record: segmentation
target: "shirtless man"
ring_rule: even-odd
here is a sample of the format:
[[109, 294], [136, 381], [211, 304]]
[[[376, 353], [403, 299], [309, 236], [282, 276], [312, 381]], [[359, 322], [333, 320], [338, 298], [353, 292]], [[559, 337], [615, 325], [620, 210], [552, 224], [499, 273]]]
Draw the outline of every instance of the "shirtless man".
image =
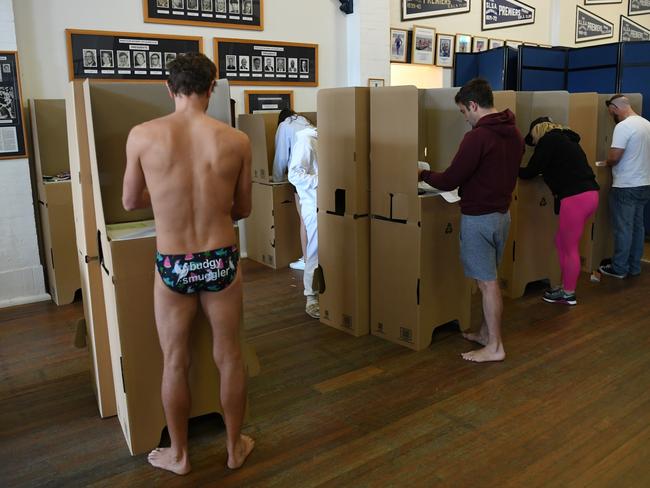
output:
[[190, 411], [190, 395], [188, 379], [191, 325], [200, 304], [212, 327], [214, 360], [220, 371], [221, 385], [220, 394], [227, 434], [228, 468], [235, 469], [241, 466], [254, 447], [254, 440], [241, 434], [246, 402], [246, 376], [240, 346], [240, 324], [242, 297], [241, 274], [238, 270], [239, 255], [232, 221], [247, 217], [251, 209], [251, 144], [244, 134], [204, 114], [215, 84], [216, 66], [203, 54], [191, 53], [178, 56], [169, 68], [168, 90], [175, 103], [175, 110], [172, 114], [138, 125], [132, 129], [127, 142], [127, 163], [123, 185], [123, 206], [128, 210], [152, 206], [156, 225], [157, 242], [156, 273], [154, 288], [155, 319], [164, 360], [162, 399], [172, 447], [152, 451], [148, 458], [151, 465], [183, 475], [191, 470], [188, 455], [188, 418]]

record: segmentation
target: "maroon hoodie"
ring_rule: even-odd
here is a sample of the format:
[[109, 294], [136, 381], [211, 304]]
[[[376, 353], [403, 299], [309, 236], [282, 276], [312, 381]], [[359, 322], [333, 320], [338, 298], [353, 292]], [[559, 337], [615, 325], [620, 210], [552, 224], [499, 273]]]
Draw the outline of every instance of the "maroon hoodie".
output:
[[442, 173], [422, 171], [421, 179], [439, 190], [449, 191], [459, 187], [460, 203], [462, 213], [468, 215], [481, 215], [497, 212], [504, 213], [508, 211], [525, 147], [522, 136], [515, 124], [515, 116], [509, 109], [502, 112], [487, 115], [481, 118], [473, 129], [465, 135], [449, 168]]

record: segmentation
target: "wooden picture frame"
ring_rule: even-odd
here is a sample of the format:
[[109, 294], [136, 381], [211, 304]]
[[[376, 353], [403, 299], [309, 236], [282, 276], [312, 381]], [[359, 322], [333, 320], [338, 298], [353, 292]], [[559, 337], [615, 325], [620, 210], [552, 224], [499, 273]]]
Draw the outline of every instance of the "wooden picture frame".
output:
[[384, 87], [385, 85], [385, 79], [381, 78], [369, 78], [368, 81], [368, 87], [373, 88]]
[[[408, 30], [403, 29], [390, 28], [390, 62], [401, 63], [407, 63], [408, 41]], [[399, 42], [399, 44], [395, 43]]]
[[482, 52], [488, 50], [488, 38], [474, 36], [472, 43], [472, 48], [471, 52], [474, 53]]
[[[213, 41], [214, 49], [214, 61], [217, 67], [217, 78], [227, 78], [231, 85], [250, 86], [293, 86], [316, 87], [319, 83], [319, 45], [315, 44], [251, 39], [221, 38], [215, 37]], [[283, 75], [276, 78], [276, 72], [271, 73], [264, 71], [267, 66], [266, 62], [269, 57], [274, 58], [273, 67], [275, 71], [275, 60], [281, 58], [285, 60], [285, 70]], [[240, 62], [242, 57], [248, 57], [252, 58], [248, 71], [239, 69], [239, 64], [233, 69], [227, 69], [226, 58], [235, 56]], [[313, 51], [313, 59], [301, 55], [287, 56], [289, 50], [300, 53], [309, 53]], [[255, 58], [260, 58], [260, 69], [255, 68]], [[297, 65], [292, 69], [291, 61], [295, 61]], [[262, 56], [266, 52], [274, 56]], [[240, 75], [251, 73], [247, 78]], [[282, 52], [285, 56], [276, 56]], [[237, 54], [232, 50], [237, 48]], [[302, 70], [305, 65], [307, 71]], [[265, 50], [264, 46], [271, 49]], [[230, 50], [226, 49], [229, 44]], [[313, 60], [313, 70], [311, 64]]]
[[473, 45], [472, 39], [474, 38], [470, 35], [464, 34], [456, 34], [455, 39], [455, 53], [471, 53]]
[[436, 39], [436, 32], [435, 28], [414, 25], [413, 28], [412, 53], [411, 62], [412, 64], [433, 65], [435, 60], [435, 55], [434, 51]]
[[436, 66], [448, 68], [453, 68], [454, 64], [455, 46], [455, 36], [447, 34], [437, 34], [436, 39]]
[[[161, 34], [74, 29], [66, 29], [66, 34], [69, 80], [88, 78], [117, 82], [127, 81], [132, 82], [155, 83], [164, 82], [167, 78], [165, 66], [166, 60], [160, 59], [161, 65], [158, 69], [145, 68], [149, 71], [153, 71], [158, 74], [149, 76], [131, 74], [132, 77], [119, 76], [127, 73], [120, 73], [119, 56], [125, 52], [129, 53], [129, 65], [123, 67], [123, 71], [129, 70], [133, 73], [138, 70], [136, 66], [131, 67], [131, 53], [146, 52], [146, 57], [150, 59], [151, 50], [135, 50], [130, 47], [141, 45], [151, 48], [149, 44], [142, 44], [137, 41], [177, 41], [183, 44], [197, 43], [199, 53], [203, 53], [203, 38], [199, 36], [182, 36]], [[104, 70], [97, 66], [97, 73], [83, 73], [75, 78], [75, 65], [73, 36], [83, 36], [101, 38], [114, 38], [111, 50], [117, 53], [114, 58], [113, 74], [100, 72], [109, 70]], [[162, 51], [157, 52], [164, 56], [175, 53]], [[116, 44], [125, 44], [124, 49], [116, 49]], [[92, 48], [96, 51], [99, 50], [101, 54], [102, 49]], [[100, 60], [96, 57], [96, 65]], [[126, 42], [130, 39], [135, 42]], [[93, 49], [81, 49], [87, 51]], [[188, 52], [186, 49], [180, 52]]]
[[505, 46], [505, 40], [499, 39], [495, 39], [489, 38], [488, 41], [488, 49], [492, 49], [500, 47]]
[[[254, 110], [252, 110], [251, 101], [251, 97], [269, 95], [270, 97], [277, 96], [287, 96], [289, 100], [289, 109], [294, 110], [294, 94], [293, 90], [244, 90], [245, 106], [245, 113], [248, 114], [254, 113]], [[270, 111], [277, 110], [281, 110], [281, 108], [269, 108]]]
[[[224, 28], [261, 31], [264, 30], [264, 0], [245, 0], [250, 1], [253, 10], [250, 16], [253, 19], [259, 16], [259, 23], [248, 23], [240, 19], [245, 17], [243, 13], [231, 15], [228, 11], [228, 0], [197, 0], [197, 8], [195, 12], [190, 10], [187, 5], [188, 0], [184, 0], [184, 4], [182, 8], [183, 15], [173, 14], [174, 10], [171, 6], [174, 0], [167, 0], [168, 7], [155, 7], [164, 9], [160, 11], [167, 13], [160, 15], [152, 12], [152, 8], [159, 2], [166, 0], [142, 0], [143, 4], [143, 10], [144, 22], [149, 23], [184, 25], [218, 28]], [[209, 1], [213, 8], [210, 13], [206, 13], [203, 8], [203, 1]], [[226, 6], [226, 11], [222, 12], [217, 11], [217, 3], [223, 1]], [[234, 20], [237, 16], [239, 21], [227, 22], [228, 18], [232, 16]], [[259, 3], [258, 9], [254, 8]], [[242, 0], [238, 0], [238, 4]], [[209, 19], [217, 19], [213, 21]]]
[[523, 42], [518, 40], [506, 40], [505, 43], [506, 46], [511, 47], [517, 49], [523, 44]]
[[436, 0], [400, 0], [401, 8], [401, 20], [404, 21], [414, 20], [424, 18], [438, 17], [452, 15], [459, 15], [467, 13], [471, 11], [471, 0], [459, 0], [461, 1], [465, 1], [466, 5], [461, 5], [458, 7], [445, 9], [441, 9], [437, 11], [428, 11], [412, 14], [408, 13], [408, 3], [419, 4], [425, 3], [430, 4], [434, 4], [439, 3], [449, 5], [448, 1], [439, 2]]
[[[0, 72], [1, 76], [0, 85], [0, 121], [8, 120], [6, 114], [11, 122], [0, 124], [0, 132], [10, 132], [10, 128], [14, 128], [16, 140], [16, 151], [4, 151], [4, 137], [2, 137], [2, 145], [0, 145], [0, 160], [16, 159], [29, 157], [29, 150], [27, 142], [25, 111], [23, 102], [19, 60], [19, 56], [17, 51], [0, 51]], [[12, 118], [12, 110], [15, 111]]]

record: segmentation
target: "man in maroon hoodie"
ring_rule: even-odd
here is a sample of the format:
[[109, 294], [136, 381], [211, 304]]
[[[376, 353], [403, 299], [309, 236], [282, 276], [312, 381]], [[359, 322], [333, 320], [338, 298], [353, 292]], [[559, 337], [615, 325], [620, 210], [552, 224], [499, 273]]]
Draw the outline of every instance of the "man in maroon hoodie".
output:
[[461, 88], [454, 100], [472, 128], [464, 137], [450, 167], [443, 173], [420, 170], [419, 178], [437, 189], [448, 191], [459, 187], [461, 213], [461, 258], [466, 276], [475, 279], [481, 292], [484, 319], [479, 333], [463, 334], [466, 339], [479, 343], [483, 348], [462, 354], [463, 359], [476, 362], [501, 361], [506, 357], [501, 338], [501, 320], [503, 304], [497, 276], [497, 267], [502, 256], [510, 225], [509, 207], [524, 149], [524, 141], [515, 124], [514, 114], [509, 110], [498, 112], [494, 107], [493, 93], [488, 83], [481, 79], [474, 79]]

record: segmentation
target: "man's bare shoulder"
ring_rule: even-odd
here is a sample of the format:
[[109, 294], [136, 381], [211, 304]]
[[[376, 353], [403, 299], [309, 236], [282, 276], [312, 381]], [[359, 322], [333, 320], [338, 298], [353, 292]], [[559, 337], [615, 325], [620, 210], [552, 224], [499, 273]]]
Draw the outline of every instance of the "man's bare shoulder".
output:
[[217, 136], [229, 141], [236, 146], [244, 146], [249, 144], [249, 138], [245, 133], [225, 123], [208, 116], [206, 118], [210, 120], [211, 127], [215, 130]]

